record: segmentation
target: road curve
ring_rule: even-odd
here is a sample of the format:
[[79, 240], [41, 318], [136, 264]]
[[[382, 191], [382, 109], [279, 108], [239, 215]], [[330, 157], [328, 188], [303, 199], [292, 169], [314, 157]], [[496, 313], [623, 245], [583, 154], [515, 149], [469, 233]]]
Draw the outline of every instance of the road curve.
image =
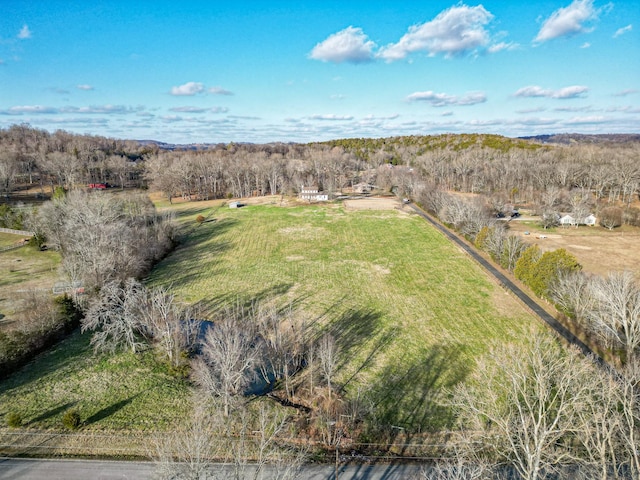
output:
[[606, 362], [598, 355], [593, 352], [588, 346], [567, 329], [551, 315], [546, 311], [533, 299], [477, 252], [475, 249], [465, 242], [457, 235], [439, 223], [414, 204], [408, 204], [414, 211], [467, 253], [494, 277], [495, 277], [502, 286], [510, 291], [515, 295], [537, 316], [546, 323], [556, 332], [570, 344], [579, 348], [585, 356], [591, 356], [600, 366], [607, 366]]

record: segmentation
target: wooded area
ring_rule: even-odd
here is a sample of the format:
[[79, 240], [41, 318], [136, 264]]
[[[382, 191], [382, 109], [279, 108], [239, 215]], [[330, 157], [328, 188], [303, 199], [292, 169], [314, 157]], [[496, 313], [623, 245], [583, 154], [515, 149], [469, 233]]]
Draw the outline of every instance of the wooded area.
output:
[[[0, 212], [0, 225], [34, 231], [34, 249], [45, 245], [62, 253], [62, 269], [71, 284], [83, 284], [87, 295], [82, 299], [64, 297], [35, 323], [52, 323], [54, 332], [78, 325], [77, 309], [83, 311], [82, 330], [92, 332], [92, 344], [97, 351], [154, 351], [169, 373], [189, 382], [214, 403], [198, 402], [194, 414], [170, 444], [157, 442], [154, 455], [166, 479], [205, 474], [220, 444], [214, 440], [229, 425], [238, 432], [236, 462], [247, 461], [245, 436], [254, 427], [261, 437], [250, 448], [265, 462], [288, 458], [298, 466], [302, 451], [277, 445], [275, 439], [288, 423], [278, 410], [250, 409], [242, 399], [259, 378], [262, 397], [268, 393], [282, 405], [310, 414], [290, 429], [323, 442], [326, 451], [338, 451], [341, 441], [369, 440], [376, 445], [392, 443], [394, 425], [376, 417], [376, 406], [345, 396], [334, 380], [341, 344], [331, 332], [318, 333], [292, 317], [292, 309], [256, 301], [222, 305], [205, 319], [197, 306], [180, 305], [170, 289], [145, 287], [139, 280], [178, 242], [173, 218], [159, 213], [140, 189], [161, 190], [168, 202], [297, 194], [304, 185], [313, 185], [332, 196], [354, 195], [356, 184], [371, 185], [375, 192], [410, 198], [471, 241], [543, 299], [552, 302], [612, 365], [607, 369], [543, 336], [533, 335], [526, 352], [507, 344], [478, 358], [473, 380], [450, 389], [445, 407], [456, 416], [441, 423], [456, 428], [449, 443], [437, 452], [442, 458], [424, 478], [495, 478], [513, 473], [528, 479], [548, 478], [568, 471], [583, 478], [640, 478], [640, 284], [631, 272], [611, 272], [606, 278], [584, 273], [575, 257], [563, 250], [543, 251], [508, 233], [508, 219], [526, 204], [546, 229], [558, 224], [561, 211], [582, 218], [593, 212], [606, 229], [639, 225], [640, 143], [609, 138], [559, 145], [488, 135], [450, 135], [341, 140], [309, 144], [226, 144], [167, 149], [155, 144], [40, 131], [23, 124], [0, 131], [0, 195], [5, 206]], [[24, 357], [25, 338], [39, 334], [36, 328], [18, 338], [0, 330], [0, 355], [7, 366]], [[406, 431], [402, 439], [420, 438], [426, 432]], [[21, 210], [26, 202], [38, 204], [37, 210]], [[95, 190], [120, 189], [117, 195]], [[34, 298], [34, 309], [43, 310], [41, 304]], [[295, 476], [289, 469], [282, 478]]]

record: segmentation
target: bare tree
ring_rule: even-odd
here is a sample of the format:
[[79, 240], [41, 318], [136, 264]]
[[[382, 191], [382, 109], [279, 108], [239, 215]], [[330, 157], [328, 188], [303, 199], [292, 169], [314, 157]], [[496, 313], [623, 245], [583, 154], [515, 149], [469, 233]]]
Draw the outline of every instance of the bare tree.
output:
[[576, 428], [577, 413], [583, 406], [588, 392], [590, 366], [574, 349], [564, 352], [549, 339], [538, 335], [534, 339], [530, 348], [526, 350], [510, 345], [492, 352], [491, 359], [481, 360], [476, 371], [476, 381], [459, 386], [454, 393], [454, 401], [464, 425], [478, 436], [477, 440], [496, 456], [514, 467], [524, 479], [535, 480], [561, 466], [563, 462], [572, 458], [570, 450], [564, 448], [563, 443]]
[[551, 298], [563, 313], [577, 320], [583, 320], [592, 302], [592, 297], [590, 291], [590, 277], [581, 271], [563, 271], [558, 273], [557, 277], [550, 287], [549, 290]]
[[193, 308], [178, 304], [174, 294], [161, 287], [149, 290], [145, 289], [141, 291], [139, 302], [139, 310], [142, 322], [152, 343], [167, 359], [173, 367], [180, 367], [185, 360], [185, 355], [195, 346], [202, 322]]
[[586, 454], [586, 464], [583, 468], [590, 473], [590, 479], [598, 476], [603, 480], [609, 479], [612, 471], [616, 472], [617, 468], [624, 460], [624, 456], [620, 450], [624, 451], [624, 445], [621, 445], [624, 414], [619, 406], [625, 402], [620, 402], [620, 396], [623, 392], [621, 383], [616, 372], [594, 368], [589, 382], [588, 397], [583, 407], [577, 411], [577, 420], [578, 432], [576, 436]]
[[280, 380], [284, 381], [286, 395], [291, 397], [291, 377], [302, 368], [306, 347], [304, 336], [304, 326], [294, 318], [292, 306], [279, 311], [274, 305], [259, 307], [255, 319], [261, 340], [262, 353], [261, 372], [264, 380], [270, 383]]
[[212, 468], [212, 462], [223, 457], [227, 454], [222, 434], [225, 430], [225, 425], [220, 415], [212, 414], [209, 403], [195, 400], [192, 415], [185, 424], [180, 425], [172, 433], [157, 435], [153, 440], [150, 455], [156, 466], [156, 475], [163, 480], [195, 480], [223, 478], [216, 476]]
[[259, 367], [260, 353], [256, 346], [256, 335], [255, 328], [241, 309], [227, 309], [208, 329], [203, 342], [201, 355], [193, 361], [193, 375], [195, 382], [201, 386], [205, 391], [222, 399], [224, 407], [224, 416], [229, 416], [230, 410], [234, 397], [243, 393], [255, 378]]
[[640, 479], [640, 358], [634, 357], [629, 359], [622, 372], [617, 399], [621, 408], [622, 442], [624, 454], [624, 462], [629, 468], [631, 475], [634, 480]]
[[621, 208], [615, 207], [607, 207], [600, 212], [600, 223], [605, 229], [612, 230], [617, 227], [621, 226], [623, 221], [623, 212]]
[[136, 353], [146, 345], [144, 338], [145, 329], [140, 320], [140, 300], [142, 285], [134, 279], [130, 278], [123, 283], [119, 281], [113, 281], [106, 284], [102, 289], [99, 296], [90, 307], [82, 321], [82, 332], [89, 330], [94, 332], [91, 343], [96, 351], [104, 351], [113, 352], [120, 348], [124, 348]]
[[627, 358], [634, 357], [640, 344], [640, 287], [631, 271], [611, 272], [607, 277], [599, 277], [594, 279], [589, 290], [594, 303], [587, 313], [588, 318], [594, 331], [600, 335], [609, 345], [624, 348]]
[[261, 403], [255, 410], [240, 409], [231, 417], [225, 417], [219, 413], [218, 406], [210, 401], [194, 400], [195, 407], [191, 418], [170, 435], [159, 435], [155, 438], [150, 454], [156, 465], [156, 473], [159, 478], [169, 480], [260, 480], [266, 479], [283, 480], [292, 480], [299, 477], [301, 467], [306, 457], [305, 449], [287, 447], [282, 438], [289, 424], [289, 416], [284, 410]]
[[338, 361], [338, 348], [334, 337], [330, 334], [325, 334], [318, 343], [316, 351], [324, 377], [327, 382], [327, 386], [329, 394], [329, 398], [331, 398], [332, 384], [332, 380], [335, 374]]

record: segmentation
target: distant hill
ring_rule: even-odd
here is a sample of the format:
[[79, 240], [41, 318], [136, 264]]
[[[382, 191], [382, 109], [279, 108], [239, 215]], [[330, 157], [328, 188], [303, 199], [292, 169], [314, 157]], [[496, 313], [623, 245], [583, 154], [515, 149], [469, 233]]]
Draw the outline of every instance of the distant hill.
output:
[[619, 144], [640, 142], [640, 134], [589, 134], [568, 133], [564, 134], [557, 134], [530, 136], [518, 137], [522, 139], [538, 141], [542, 143], [563, 144], [567, 145], [572, 143], [593, 144], [614, 143]]

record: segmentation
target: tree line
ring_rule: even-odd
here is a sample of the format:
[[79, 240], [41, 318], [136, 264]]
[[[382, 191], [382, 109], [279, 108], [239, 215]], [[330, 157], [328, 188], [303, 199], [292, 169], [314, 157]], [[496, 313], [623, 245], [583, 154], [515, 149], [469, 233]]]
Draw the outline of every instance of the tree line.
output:
[[368, 183], [388, 192], [394, 187], [411, 194], [419, 184], [428, 183], [439, 190], [482, 194], [488, 197], [496, 213], [505, 211], [517, 204], [532, 204], [540, 216], [555, 221], [558, 212], [571, 212], [580, 218], [594, 211], [603, 212], [612, 228], [622, 223], [640, 225], [640, 210], [632, 205], [640, 190], [640, 167], [636, 161], [640, 148], [639, 142], [579, 143], [567, 145], [542, 144], [533, 140], [511, 139], [494, 135], [447, 135], [396, 137], [381, 139], [348, 139], [306, 144], [223, 144], [168, 150], [155, 143], [118, 140], [86, 135], [75, 135], [62, 131], [50, 133], [23, 124], [0, 130], [0, 195], [8, 197], [20, 187], [63, 187], [69, 189], [100, 183], [121, 187], [150, 187], [163, 192], [169, 200], [178, 197], [192, 200], [297, 193], [303, 185], [314, 185], [329, 193], [338, 193], [358, 183]]

